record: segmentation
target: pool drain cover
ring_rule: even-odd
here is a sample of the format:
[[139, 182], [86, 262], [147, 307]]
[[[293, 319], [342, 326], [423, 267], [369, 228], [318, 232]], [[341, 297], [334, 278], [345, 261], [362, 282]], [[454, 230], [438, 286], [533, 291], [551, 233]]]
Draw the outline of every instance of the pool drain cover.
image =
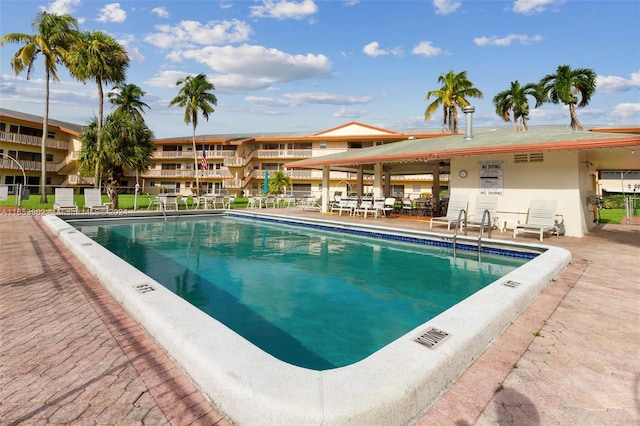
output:
[[148, 292], [155, 291], [155, 290], [150, 284], [146, 283], [142, 283], [142, 284], [135, 285], [134, 287], [139, 293], [143, 294]]
[[417, 338], [415, 341], [431, 349], [434, 349], [445, 340], [450, 336], [450, 334], [436, 328], [432, 327]]

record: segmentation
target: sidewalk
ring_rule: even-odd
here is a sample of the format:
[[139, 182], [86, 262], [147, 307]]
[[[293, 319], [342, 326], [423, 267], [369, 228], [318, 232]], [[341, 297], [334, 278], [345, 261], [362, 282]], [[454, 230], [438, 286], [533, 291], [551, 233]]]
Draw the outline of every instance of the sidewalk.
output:
[[2, 344], [0, 351], [0, 425], [28, 424], [177, 425], [228, 425], [173, 362], [84, 269], [37, 217], [2, 216], [0, 221], [0, 319]]
[[[171, 360], [81, 266], [37, 218], [0, 216], [0, 320], [2, 345], [0, 351], [0, 424], [228, 425]], [[601, 225], [585, 238], [546, 237], [544, 243], [568, 248], [573, 254], [573, 263], [416, 424], [421, 425], [621, 425], [640, 424], [640, 276], [637, 265], [640, 258], [640, 226], [629, 225]], [[381, 224], [416, 229], [429, 228], [422, 220], [377, 219]], [[283, 213], [329, 218], [318, 213], [279, 209]], [[373, 219], [330, 216], [336, 220], [372, 223]], [[494, 232], [493, 238], [510, 239], [510, 233]], [[522, 235], [522, 241], [537, 242], [536, 236]]]

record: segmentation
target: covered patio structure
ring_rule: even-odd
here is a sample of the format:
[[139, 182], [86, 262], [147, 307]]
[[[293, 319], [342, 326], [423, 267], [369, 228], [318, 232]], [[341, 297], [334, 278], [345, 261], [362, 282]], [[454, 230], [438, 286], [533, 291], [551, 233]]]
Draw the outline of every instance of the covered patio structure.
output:
[[287, 169], [319, 168], [323, 171], [322, 194], [322, 211], [327, 213], [330, 196], [330, 171], [346, 171], [358, 174], [358, 191], [362, 191], [363, 175], [373, 175], [373, 196], [390, 196], [390, 178], [395, 175], [434, 174], [432, 195], [438, 199], [441, 195], [439, 184], [441, 174], [450, 174], [449, 187], [445, 198], [451, 193], [466, 193], [470, 199], [469, 210], [473, 211], [476, 195], [494, 195], [499, 197], [498, 216], [503, 226], [526, 220], [527, 209], [532, 199], [557, 200], [557, 218], [564, 235], [581, 237], [593, 227], [596, 214], [587, 197], [599, 195], [599, 170], [640, 170], [640, 128], [612, 129], [601, 129], [579, 132], [552, 126], [532, 127], [529, 131], [515, 131], [510, 128], [467, 130], [464, 135], [448, 135], [426, 139], [413, 139], [292, 162], [286, 165]]

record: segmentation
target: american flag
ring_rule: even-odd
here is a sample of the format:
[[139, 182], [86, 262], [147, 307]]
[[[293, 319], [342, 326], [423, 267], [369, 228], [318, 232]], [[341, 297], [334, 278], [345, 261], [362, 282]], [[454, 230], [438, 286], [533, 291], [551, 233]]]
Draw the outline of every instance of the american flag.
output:
[[207, 162], [205, 149], [203, 148], [202, 152], [201, 167], [202, 170], [207, 170]]

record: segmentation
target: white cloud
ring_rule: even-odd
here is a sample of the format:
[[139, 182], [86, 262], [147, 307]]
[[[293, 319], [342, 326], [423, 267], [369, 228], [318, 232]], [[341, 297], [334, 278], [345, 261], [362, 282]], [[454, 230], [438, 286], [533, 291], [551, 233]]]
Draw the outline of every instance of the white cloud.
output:
[[125, 21], [127, 17], [126, 12], [120, 7], [120, 3], [112, 3], [104, 6], [100, 11], [100, 15], [96, 20], [100, 22], [110, 22], [121, 23]]
[[265, 106], [288, 107], [298, 107], [307, 104], [345, 105], [362, 104], [373, 102], [373, 97], [369, 96], [358, 97], [339, 95], [321, 92], [304, 92], [302, 93], [291, 93], [283, 94], [280, 98], [262, 97], [249, 96], [245, 98], [246, 101], [255, 104]]
[[377, 42], [372, 42], [364, 46], [363, 51], [366, 55], [373, 57], [375, 57], [388, 54], [388, 52], [379, 48], [379, 43]]
[[125, 35], [119, 38], [118, 37], [118, 42], [124, 47], [131, 61], [138, 62], [143, 62], [145, 58], [134, 43], [135, 43], [135, 37], [132, 35]]
[[81, 4], [81, 0], [56, 0], [45, 6], [41, 6], [38, 8], [42, 11], [45, 11], [49, 13], [62, 14], [71, 14], [75, 11], [76, 7]]
[[640, 103], [622, 103], [617, 105], [614, 109], [612, 114], [613, 118], [625, 118], [636, 117], [640, 118]]
[[359, 118], [370, 113], [366, 110], [358, 110], [346, 108], [341, 108], [333, 114], [334, 117], [343, 118]]
[[189, 73], [181, 71], [170, 70], [166, 70], [160, 72], [156, 74], [150, 79], [143, 83], [153, 87], [176, 89], [176, 81], [189, 75]]
[[156, 15], [161, 18], [169, 18], [169, 14], [166, 8], [164, 7], [156, 7], [151, 10], [151, 13]]
[[482, 37], [474, 38], [473, 42], [479, 46], [496, 46], [505, 47], [510, 46], [512, 42], [518, 42], [523, 45], [529, 44], [533, 42], [538, 42], [542, 40], [542, 35], [536, 35], [530, 36], [522, 34], [509, 34], [508, 36], [502, 37], [493, 36], [489, 37], [484, 36]]
[[277, 1], [269, 0], [262, 0], [262, 5], [250, 7], [251, 11], [250, 16], [258, 18], [272, 18], [280, 20], [289, 19], [301, 19], [314, 14], [318, 11], [318, 7], [313, 0], [304, 0], [300, 2], [281, 0]]
[[247, 40], [252, 32], [251, 27], [244, 22], [237, 20], [230, 21], [214, 21], [203, 24], [197, 21], [181, 21], [177, 26], [165, 25], [159, 25], [154, 28], [158, 31], [145, 37], [145, 41], [152, 44], [157, 47], [165, 48], [174, 47], [192, 47], [196, 45], [211, 45], [242, 42]]
[[597, 75], [596, 81], [597, 91], [602, 92], [611, 93], [625, 91], [634, 88], [640, 87], [640, 70], [639, 72], [631, 74], [631, 78], [627, 79], [617, 76], [605, 76]]
[[447, 15], [445, 14], [450, 14], [454, 12], [461, 6], [461, 2], [457, 0], [433, 0], [433, 5], [435, 9], [436, 14]]
[[220, 47], [210, 46], [200, 49], [183, 51], [180, 57], [205, 64], [213, 70], [221, 73], [238, 74], [253, 79], [259, 79], [270, 83], [291, 81], [317, 77], [323, 77], [331, 73], [332, 65], [327, 56], [319, 54], [294, 55], [283, 52], [277, 49], [269, 49], [261, 46], [251, 45], [243, 45], [238, 47], [228, 46]]
[[564, 3], [564, 0], [515, 0], [513, 4], [513, 12], [528, 15], [538, 14], [544, 12], [548, 7]]
[[432, 45], [432, 42], [428, 41], [421, 42], [413, 48], [412, 53], [416, 55], [420, 55], [429, 57], [434, 56], [439, 56], [442, 52], [441, 48], [436, 47]]

